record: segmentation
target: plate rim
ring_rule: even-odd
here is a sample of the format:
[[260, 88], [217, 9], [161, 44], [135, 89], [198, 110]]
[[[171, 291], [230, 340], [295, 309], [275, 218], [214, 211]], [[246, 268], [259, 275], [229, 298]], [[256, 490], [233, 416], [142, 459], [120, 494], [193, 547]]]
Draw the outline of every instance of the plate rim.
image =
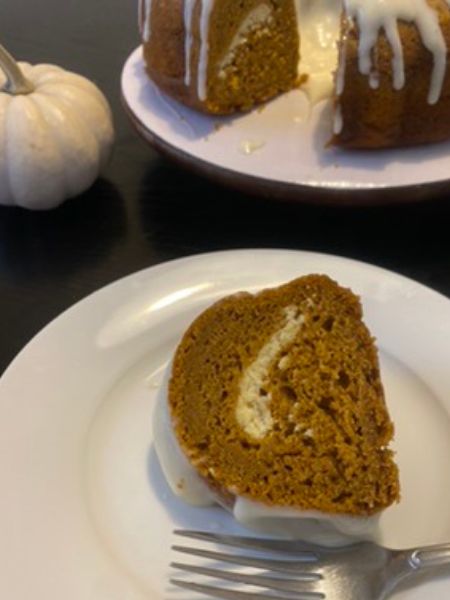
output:
[[132, 108], [129, 102], [125, 81], [128, 65], [134, 60], [141, 50], [142, 46], [138, 46], [129, 54], [122, 68], [120, 97], [122, 106], [135, 131], [156, 150], [186, 170], [198, 175], [204, 176], [209, 180], [249, 195], [309, 204], [319, 204], [331, 206], [380, 206], [394, 204], [410, 204], [427, 200], [432, 196], [439, 196], [450, 188], [450, 176], [444, 179], [414, 184], [389, 185], [385, 184], [360, 184], [354, 187], [346, 186], [321, 185], [319, 181], [307, 183], [295, 183], [260, 177], [225, 167], [195, 156], [169, 142], [144, 124], [139, 116]]

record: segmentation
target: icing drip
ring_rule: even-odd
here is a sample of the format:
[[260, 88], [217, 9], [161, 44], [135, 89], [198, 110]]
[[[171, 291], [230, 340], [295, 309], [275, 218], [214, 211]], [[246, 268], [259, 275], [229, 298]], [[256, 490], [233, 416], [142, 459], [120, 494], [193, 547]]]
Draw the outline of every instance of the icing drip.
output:
[[152, 4], [152, 0], [145, 0], [144, 18], [143, 23], [144, 23], [143, 28], [143, 38], [145, 42], [149, 42], [151, 35], [151, 20]]
[[[372, 53], [377, 43], [379, 34], [383, 29], [392, 49], [393, 85], [396, 90], [402, 89], [405, 84], [405, 71], [403, 49], [398, 30], [398, 21], [415, 23], [420, 33], [424, 46], [433, 54], [434, 64], [428, 98], [429, 105], [437, 103], [441, 95], [446, 70], [447, 50], [445, 40], [440, 25], [437, 12], [428, 4], [427, 0], [373, 0], [369, 2], [365, 0], [344, 0], [345, 9], [347, 17], [356, 21], [358, 25], [360, 37], [359, 44], [359, 68], [361, 73], [368, 76], [372, 87], [376, 87], [378, 83], [376, 71], [376, 67], [372, 58]], [[342, 93], [343, 87], [341, 84], [338, 88], [338, 93]], [[450, 0], [446, 1], [450, 7]]]
[[342, 8], [342, 0], [296, 0], [295, 4], [297, 11], [300, 39], [300, 53], [299, 74], [309, 76], [302, 88], [313, 104], [325, 98], [331, 97], [333, 92], [333, 76], [338, 60], [337, 40], [339, 40]]
[[201, 101], [205, 101], [207, 98], [207, 77], [208, 65], [209, 43], [209, 30], [210, 18], [214, 2], [214, 0], [202, 0], [200, 23], [200, 51], [198, 69], [198, 96]]
[[[379, 516], [365, 517], [355, 517], [348, 515], [339, 515], [327, 514], [316, 511], [306, 511], [294, 508], [269, 506], [249, 499], [237, 496], [233, 511], [235, 519], [244, 526], [266, 534], [304, 540], [329, 546], [341, 545], [357, 540], [367, 539], [372, 540], [377, 538]], [[221, 502], [219, 496], [213, 493], [191, 464], [180, 447], [172, 426], [167, 400], [168, 386], [171, 370], [170, 363], [166, 370], [162, 384], [158, 392], [153, 420], [153, 433], [156, 452], [166, 480], [174, 494], [190, 504], [205, 507]]]
[[346, 63], [347, 57], [347, 52], [346, 35], [344, 34], [341, 45], [339, 57], [339, 63], [336, 75], [335, 91], [337, 96], [341, 96], [344, 90], [345, 86]]
[[185, 0], [184, 7], [184, 15], [185, 37], [185, 85], [189, 86], [191, 82], [191, 52], [193, 39], [192, 34], [193, 11], [195, 4], [195, 0]]
[[[440, 99], [447, 67], [447, 48], [437, 12], [426, 0], [293, 0], [300, 32], [300, 53], [299, 74], [309, 76], [303, 87], [312, 103], [333, 94], [333, 73], [338, 62], [335, 85], [337, 97], [343, 94], [345, 84], [346, 48], [345, 35], [338, 58], [337, 40], [339, 39], [341, 16], [343, 9], [349, 27], [359, 26], [359, 68], [361, 73], [367, 76], [370, 87], [377, 90], [380, 83], [376, 57], [379, 35], [383, 31], [392, 49], [393, 88], [399, 90], [405, 87], [405, 74], [404, 53], [398, 27], [400, 21], [415, 24], [420, 34], [423, 44], [431, 53], [434, 61], [428, 97], [429, 104], [436, 104]], [[200, 2], [199, 43], [199, 53], [196, 84], [199, 99], [204, 102], [207, 98], [207, 88], [210, 20], [215, 0], [184, 0], [185, 51], [185, 85], [189, 86], [192, 81], [192, 59], [194, 7]], [[245, 41], [245, 31], [254, 23], [263, 22], [268, 16], [264, 3], [243, 25], [230, 50]], [[151, 20], [152, 0], [143, 0], [145, 14], [143, 32], [144, 40], [148, 41], [151, 34]], [[335, 128], [342, 129], [341, 117]], [[449, 7], [450, 0], [445, 0]]]
[[335, 109], [334, 116], [333, 129], [333, 134], [338, 135], [342, 132], [343, 128], [343, 119], [342, 110], [340, 105], [337, 105]]

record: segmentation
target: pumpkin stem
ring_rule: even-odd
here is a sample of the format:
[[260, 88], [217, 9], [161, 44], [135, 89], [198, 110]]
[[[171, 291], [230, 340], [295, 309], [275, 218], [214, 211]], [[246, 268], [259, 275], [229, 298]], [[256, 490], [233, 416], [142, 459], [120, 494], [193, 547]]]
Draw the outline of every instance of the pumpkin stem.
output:
[[23, 74], [18, 64], [12, 56], [7, 51], [0, 43], [0, 67], [4, 72], [6, 76], [6, 83], [0, 90], [0, 91], [15, 95], [28, 94], [34, 91], [34, 86]]

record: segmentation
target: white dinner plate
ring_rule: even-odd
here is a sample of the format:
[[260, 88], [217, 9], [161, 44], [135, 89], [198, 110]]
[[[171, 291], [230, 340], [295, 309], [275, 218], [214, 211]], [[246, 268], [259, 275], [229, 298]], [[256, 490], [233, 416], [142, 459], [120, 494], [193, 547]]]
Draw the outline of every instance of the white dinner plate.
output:
[[[71, 308], [43, 330], [23, 350], [0, 379], [0, 598], [11, 600], [155, 600], [194, 597], [172, 590], [169, 583], [172, 531], [176, 527], [243, 532], [221, 508], [192, 508], [172, 496], [162, 478], [152, 445], [151, 416], [162, 371], [184, 329], [201, 310], [223, 295], [243, 289], [255, 290], [313, 272], [325, 272], [362, 296], [366, 322], [378, 340], [389, 409], [396, 426], [395, 446], [401, 475], [402, 501], [384, 513], [381, 524], [383, 542], [398, 547], [450, 541], [450, 418], [450, 368], [450, 300], [419, 284], [379, 268], [341, 258], [303, 252], [276, 250], [245, 250], [202, 255], [171, 262], [134, 274], [101, 290]], [[450, 579], [440, 579], [396, 596], [410, 600], [441, 600], [450, 596]]]
[[122, 73], [122, 95], [125, 108], [140, 134], [159, 149], [189, 168], [229, 185], [260, 194], [296, 200], [308, 200], [340, 204], [358, 203], [405, 202], [429, 197], [450, 188], [450, 142], [408, 149], [365, 152], [326, 148], [332, 129], [331, 101], [323, 102], [316, 106], [309, 117], [309, 110], [304, 93], [298, 90], [286, 94], [267, 104], [264, 108], [236, 117], [220, 117], [204, 115], [188, 109], [160, 92], [146, 74], [142, 56], [142, 48], [138, 48], [129, 56]]

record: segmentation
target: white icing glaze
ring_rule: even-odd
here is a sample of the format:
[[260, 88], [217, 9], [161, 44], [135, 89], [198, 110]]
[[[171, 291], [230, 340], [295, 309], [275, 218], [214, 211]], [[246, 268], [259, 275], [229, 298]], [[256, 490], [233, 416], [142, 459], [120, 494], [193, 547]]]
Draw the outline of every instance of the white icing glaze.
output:
[[343, 128], [343, 120], [342, 109], [340, 105], [338, 104], [335, 109], [334, 113], [333, 124], [333, 134], [338, 135], [342, 132]]
[[[368, 76], [370, 86], [375, 89], [379, 86], [379, 77], [373, 56], [380, 32], [384, 31], [392, 48], [393, 88], [400, 91], [405, 85], [404, 55], [398, 28], [399, 21], [414, 23], [419, 30], [423, 44], [433, 54], [434, 63], [427, 102], [434, 105], [440, 99], [447, 66], [447, 49], [437, 12], [424, 0], [293, 0], [298, 19], [300, 38], [300, 59], [299, 73], [309, 75], [304, 89], [313, 103], [332, 94], [333, 83], [332, 79], [337, 63], [337, 44], [340, 28], [340, 17], [343, 9], [350, 22], [358, 26], [360, 34], [359, 43], [359, 67], [361, 73]], [[203, 101], [207, 100], [207, 84], [210, 20], [215, 0], [198, 0], [200, 4], [200, 43], [197, 78], [197, 91], [199, 99]], [[230, 54], [245, 40], [245, 31], [268, 18], [269, 5], [263, 1], [244, 21], [219, 68], [219, 75]], [[185, 41], [185, 85], [191, 84], [192, 23], [195, 0], [185, 0], [184, 7]], [[144, 0], [143, 39], [149, 41], [151, 34], [152, 0]], [[342, 48], [336, 83], [336, 93], [341, 96], [345, 85], [345, 50]], [[450, 8], [450, 0], [446, 1]]]
[[337, 40], [339, 40], [342, 9], [342, 0], [296, 0], [300, 38], [300, 51], [299, 74], [308, 76], [307, 81], [302, 87], [313, 104], [325, 98], [331, 97], [333, 92], [333, 75], [338, 62], [338, 55]]
[[249, 156], [253, 154], [264, 147], [266, 142], [262, 140], [247, 139], [249, 140], [243, 140], [240, 145], [240, 151], [247, 156]]
[[183, 499], [190, 504], [197, 506], [208, 506], [216, 503], [208, 487], [193, 468], [182, 451], [174, 434], [168, 407], [167, 396], [171, 367], [171, 362], [165, 370], [163, 381], [157, 395], [155, 411], [153, 418], [153, 435], [155, 448], [163, 474], [173, 493]]
[[[209, 40], [210, 18], [214, 4], [214, 0], [200, 0], [201, 4], [200, 9], [200, 45], [198, 66], [197, 79], [197, 95], [201, 101], [207, 100], [207, 78], [208, 68]], [[196, 0], [185, 0], [184, 5], [184, 12], [183, 16], [184, 20], [185, 38], [184, 48], [185, 50], [185, 73], [184, 82], [186, 86], [190, 85], [192, 80], [191, 67], [193, 39], [193, 17], [196, 4]]]
[[145, 4], [143, 20], [143, 38], [144, 42], [149, 42], [151, 35], [151, 22], [152, 4], [152, 0], [144, 0]]
[[[372, 73], [377, 71], [372, 56], [372, 51], [376, 46], [380, 32], [384, 30], [392, 49], [393, 86], [397, 91], [405, 86], [405, 73], [403, 49], [399, 35], [398, 22], [403, 21], [415, 24], [419, 30], [424, 46], [433, 54], [434, 62], [428, 98], [429, 104], [435, 104], [440, 98], [446, 70], [447, 58], [447, 49], [444, 37], [440, 25], [437, 12], [428, 4], [427, 0], [360, 0], [343, 0], [347, 17], [354, 20], [358, 25], [360, 37], [359, 42], [359, 68], [361, 73], [370, 77]], [[372, 79], [373, 86], [376, 79]]]
[[[365, 518], [343, 515], [329, 515], [316, 511], [302, 511], [292, 508], [270, 506], [237, 496], [233, 509], [233, 517], [245, 527], [262, 533], [292, 538], [299, 538], [315, 543], [332, 546], [357, 540], [373, 540], [377, 538], [379, 516]], [[164, 475], [169, 486], [175, 495], [192, 505], [207, 507], [220, 502], [189, 462], [179, 445], [173, 430], [167, 404], [168, 384], [172, 367], [171, 362], [166, 369], [162, 383], [157, 395], [153, 423], [153, 433], [155, 449]]]
[[347, 47], [345, 39], [342, 42], [339, 54], [338, 68], [336, 73], [335, 90], [337, 96], [341, 96], [344, 90], [345, 86], [345, 77], [347, 54]]
[[280, 508], [267, 506], [238, 496], [234, 506], [233, 513], [236, 520], [251, 529], [267, 535], [281, 536], [293, 538], [300, 538], [309, 542], [327, 546], [336, 546], [351, 543], [357, 540], [374, 540], [378, 537], [379, 515], [365, 518], [342, 515], [329, 515], [316, 511], [302, 511], [301, 517], [298, 510], [284, 507]]
[[200, 50], [198, 68], [198, 96], [201, 101], [205, 101], [207, 98], [207, 81], [208, 65], [209, 43], [210, 18], [215, 0], [202, 0], [200, 20]]
[[195, 4], [195, 0], [185, 0], [184, 7], [184, 16], [185, 38], [185, 85], [189, 86], [191, 82], [191, 52], [193, 39], [192, 30], [193, 12]]

